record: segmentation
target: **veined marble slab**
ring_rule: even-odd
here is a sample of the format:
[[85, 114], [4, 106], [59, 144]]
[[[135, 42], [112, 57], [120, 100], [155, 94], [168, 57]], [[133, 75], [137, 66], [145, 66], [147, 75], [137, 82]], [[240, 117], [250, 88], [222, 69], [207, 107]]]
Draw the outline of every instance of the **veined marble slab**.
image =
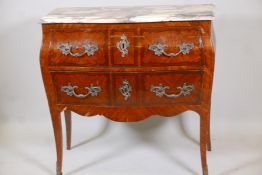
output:
[[123, 7], [83, 7], [63, 8], [59, 8], [52, 11], [46, 16], [41, 19], [41, 23], [131, 23], [150, 22], [173, 21], [184, 21], [207, 20], [214, 20], [214, 5], [210, 4], [201, 4], [199, 5], [184, 5], [174, 6], [170, 5], [160, 6], [145, 6]]

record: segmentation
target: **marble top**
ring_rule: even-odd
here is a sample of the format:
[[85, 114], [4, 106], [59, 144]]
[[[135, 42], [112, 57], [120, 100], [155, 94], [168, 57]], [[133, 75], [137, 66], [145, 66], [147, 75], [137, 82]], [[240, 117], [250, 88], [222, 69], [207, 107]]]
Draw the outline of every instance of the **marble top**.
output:
[[119, 7], [81, 7], [59, 8], [52, 11], [47, 15], [41, 18], [41, 23], [137, 23], [144, 22], [179, 21], [184, 21], [207, 20], [214, 20], [214, 5], [210, 4], [200, 4], [198, 5], [180, 5], [176, 6], [172, 5], [150, 6]]

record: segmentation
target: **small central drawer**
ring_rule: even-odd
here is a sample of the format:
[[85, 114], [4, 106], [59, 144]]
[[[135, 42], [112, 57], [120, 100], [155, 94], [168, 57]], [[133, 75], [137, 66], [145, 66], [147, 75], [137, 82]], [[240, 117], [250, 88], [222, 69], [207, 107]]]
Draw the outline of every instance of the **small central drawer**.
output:
[[138, 39], [136, 30], [132, 29], [133, 30], [127, 29], [123, 29], [119, 28], [121, 29], [114, 29], [110, 31], [110, 53], [111, 61], [113, 66], [137, 66], [138, 61], [138, 57], [137, 53], [138, 53], [137, 43], [137, 39]]

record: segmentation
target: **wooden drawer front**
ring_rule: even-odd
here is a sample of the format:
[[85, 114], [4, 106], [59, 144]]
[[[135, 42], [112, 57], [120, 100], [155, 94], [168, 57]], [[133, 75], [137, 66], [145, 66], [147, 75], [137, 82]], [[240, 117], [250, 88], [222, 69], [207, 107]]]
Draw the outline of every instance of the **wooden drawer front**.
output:
[[138, 76], [133, 75], [135, 74], [127, 73], [120, 73], [113, 75], [113, 88], [114, 98], [113, 103], [118, 106], [123, 105], [136, 105], [138, 101], [138, 91], [137, 93], [138, 86]]
[[202, 72], [175, 72], [165, 73], [161, 73], [150, 73], [143, 75], [143, 80], [144, 92], [142, 100], [145, 104], [155, 105], [164, 104], [176, 104], [180, 103], [189, 104], [195, 104], [199, 103], [200, 99], [201, 86], [202, 82]]
[[114, 65], [128, 65], [133, 66], [137, 65], [137, 58], [136, 37], [136, 32], [134, 31], [128, 31], [125, 29], [126, 30], [117, 31], [113, 30], [111, 31], [110, 40], [110, 47], [112, 63]]
[[89, 30], [55, 30], [52, 32], [51, 45], [49, 53], [50, 64], [54, 66], [104, 66], [108, 64], [107, 43], [107, 34], [106, 30]]
[[69, 72], [71, 73], [67, 73], [63, 72], [65, 73], [52, 73], [53, 75], [53, 82], [55, 86], [57, 95], [57, 103], [62, 104], [77, 104], [81, 105], [82, 104], [89, 105], [102, 106], [110, 104], [109, 103], [109, 99], [111, 98], [109, 95], [109, 76], [108, 74], [98, 73], [75, 73]]
[[190, 64], [201, 65], [202, 63], [201, 49], [202, 45], [202, 40], [200, 31], [198, 28], [188, 27], [174, 27], [170, 28], [158, 28], [142, 29], [143, 41], [143, 45], [141, 54], [142, 60], [142, 64], [150, 66], [153, 65], [186, 65]]

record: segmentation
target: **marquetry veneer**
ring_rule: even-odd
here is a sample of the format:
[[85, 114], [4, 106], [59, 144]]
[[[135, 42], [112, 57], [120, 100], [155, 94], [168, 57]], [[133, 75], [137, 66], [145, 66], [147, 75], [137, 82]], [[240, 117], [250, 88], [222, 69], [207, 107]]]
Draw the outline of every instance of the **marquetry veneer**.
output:
[[43, 39], [40, 58], [42, 74], [50, 108], [55, 135], [57, 152], [57, 175], [62, 174], [62, 138], [60, 112], [65, 111], [67, 134], [67, 149], [71, 147], [71, 111], [75, 112], [84, 116], [91, 116], [97, 114], [101, 114], [114, 121], [129, 122], [139, 121], [147, 118], [152, 115], [173, 116], [185, 111], [191, 110], [199, 113], [201, 121], [200, 142], [203, 174], [207, 175], [206, 149], [211, 150], [210, 135], [210, 116], [211, 94], [214, 65], [214, 51], [212, 43], [211, 20], [201, 20], [197, 21], [128, 23], [80, 23], [50, 23], [42, 25], [43, 33]]

